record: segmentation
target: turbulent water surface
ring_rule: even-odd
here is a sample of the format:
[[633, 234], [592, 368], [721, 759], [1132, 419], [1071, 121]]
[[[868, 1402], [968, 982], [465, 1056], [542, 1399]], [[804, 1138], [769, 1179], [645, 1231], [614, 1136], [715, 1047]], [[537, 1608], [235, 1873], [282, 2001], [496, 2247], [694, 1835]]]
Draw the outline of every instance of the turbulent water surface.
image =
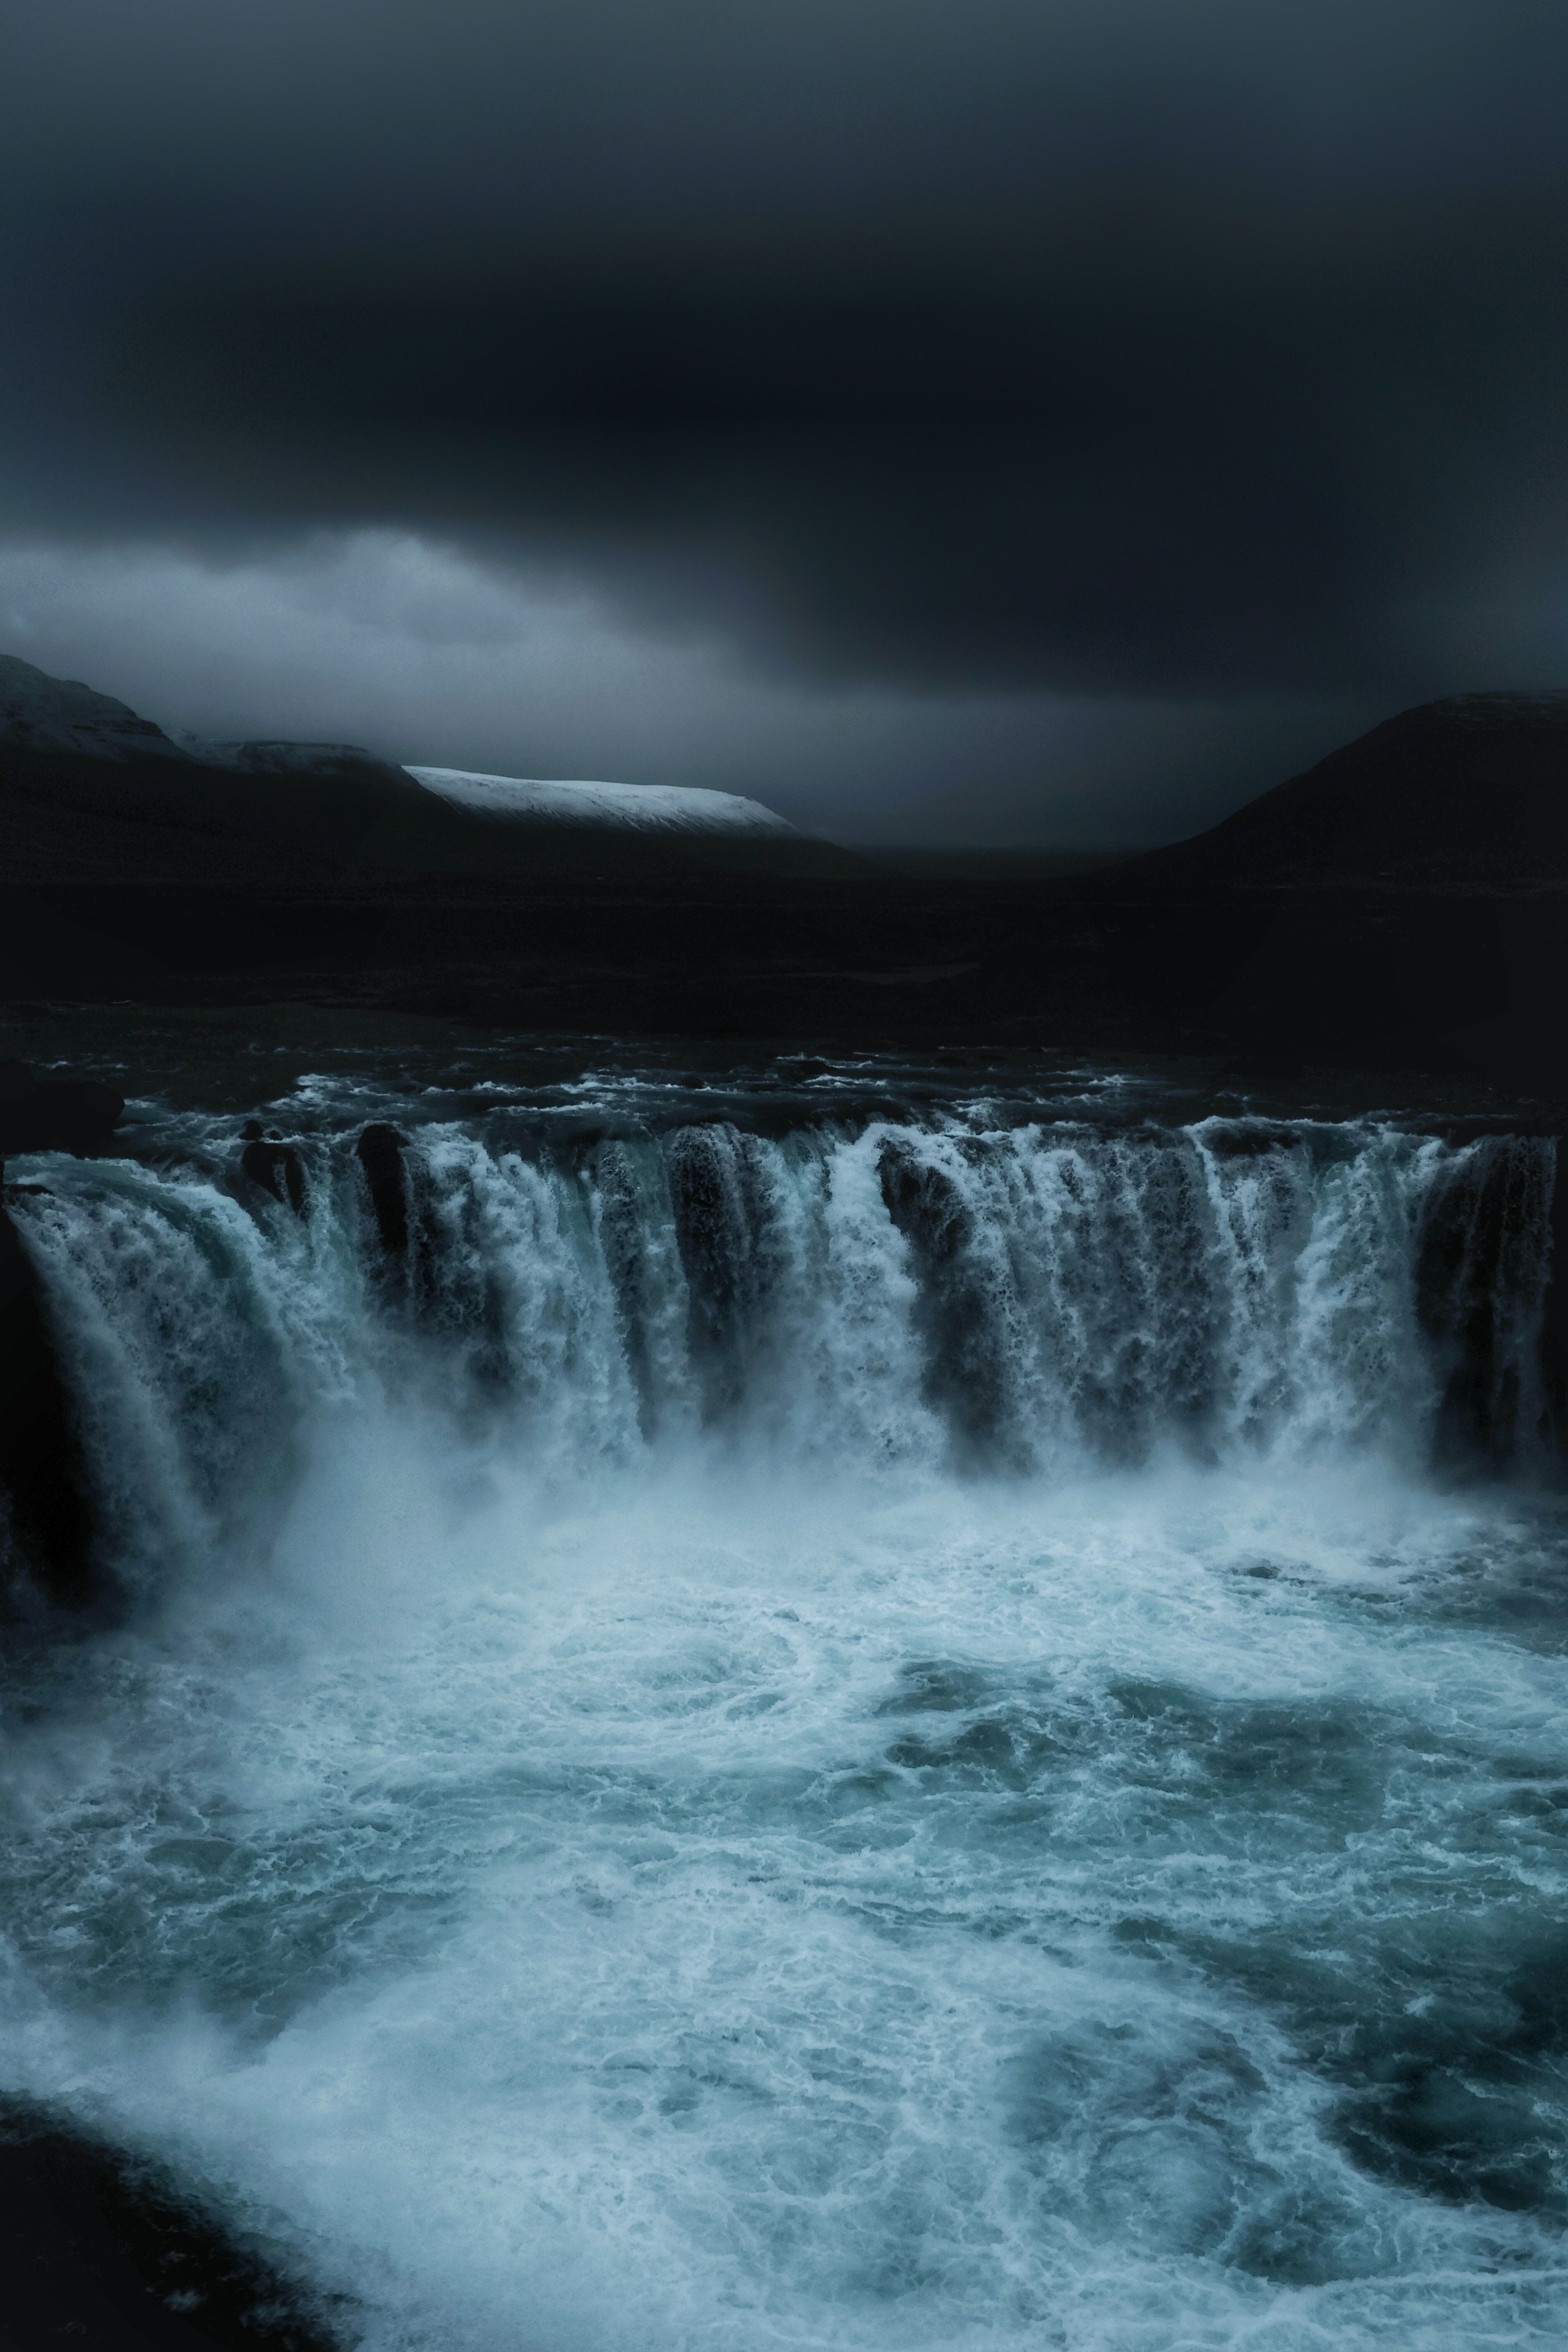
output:
[[[263, 1112], [300, 1154], [305, 1216], [241, 1175], [238, 1113], [141, 1102], [123, 1160], [31, 1161], [15, 1202], [74, 1385], [125, 1613], [112, 1627], [18, 1649], [7, 1669], [0, 2083], [156, 2159], [380, 2352], [762, 2352], [762, 2347], [1468, 2347], [1568, 2337], [1565, 1529], [1541, 1471], [1536, 1356], [1554, 1147], [1520, 1135], [1445, 1136], [1409, 1116], [1259, 1115], [1119, 1076], [783, 1065], [724, 1082], [628, 1061], [564, 1075], [502, 1055], [445, 1087], [388, 1062], [303, 1081]], [[374, 1194], [356, 1139], [391, 1121], [393, 1184]]]

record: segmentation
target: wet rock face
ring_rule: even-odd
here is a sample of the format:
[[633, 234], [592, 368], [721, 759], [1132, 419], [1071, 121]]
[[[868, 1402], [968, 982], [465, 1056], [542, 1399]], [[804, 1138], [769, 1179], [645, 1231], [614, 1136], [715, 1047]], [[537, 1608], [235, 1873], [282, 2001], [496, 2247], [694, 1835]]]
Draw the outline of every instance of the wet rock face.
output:
[[[41, 1594], [68, 1605], [81, 1606], [102, 1598], [93, 1566], [94, 1523], [85, 1460], [36, 1276], [10, 1216], [0, 1206], [0, 1609], [16, 1613]], [[104, 1148], [124, 1108], [116, 1090], [92, 1081], [40, 1080], [25, 1064], [0, 1061], [0, 1153], [48, 1150], [91, 1152]]]
[[409, 1236], [408, 1202], [403, 1154], [407, 1139], [389, 1125], [377, 1122], [364, 1128], [355, 1150], [368, 1187], [382, 1246], [387, 1256], [400, 1262], [406, 1258]]
[[33, 1270], [9, 1216], [0, 1208], [0, 1613], [24, 1613], [40, 1595], [68, 1605], [82, 1606], [98, 1597], [93, 1564], [94, 1526], [84, 1459]]
[[927, 1402], [946, 1419], [955, 1436], [959, 1459], [970, 1466], [1005, 1461], [1006, 1398], [1003, 1370], [1005, 1351], [995, 1332], [995, 1305], [972, 1250], [973, 1217], [955, 1185], [942, 1170], [923, 1164], [906, 1149], [890, 1143], [880, 1157], [879, 1180], [889, 1215], [909, 1245], [921, 1280], [916, 1318], [925, 1348], [927, 1367], [923, 1386]]
[[309, 1214], [304, 1165], [297, 1150], [282, 1141], [276, 1132], [264, 1133], [258, 1121], [248, 1121], [241, 1133], [245, 1148], [241, 1157], [241, 1170], [246, 1176], [301, 1218]]
[[1554, 1181], [1550, 1209], [1550, 1274], [1543, 1298], [1539, 1346], [1542, 1402], [1542, 1434], [1554, 1452], [1568, 1463], [1568, 1134], [1559, 1134], [1554, 1145]]
[[[1475, 1171], [1458, 1165], [1435, 1185], [1425, 1206], [1415, 1272], [1416, 1312], [1434, 1348], [1443, 1388], [1435, 1440], [1439, 1460], [1487, 1464], [1499, 1470], [1542, 1444], [1561, 1444], [1563, 1296], [1551, 1277], [1563, 1211], [1555, 1162], [1524, 1139], [1500, 1135], [1477, 1147], [1485, 1155]], [[1538, 1312], [1521, 1323], [1512, 1303], [1533, 1293]]]

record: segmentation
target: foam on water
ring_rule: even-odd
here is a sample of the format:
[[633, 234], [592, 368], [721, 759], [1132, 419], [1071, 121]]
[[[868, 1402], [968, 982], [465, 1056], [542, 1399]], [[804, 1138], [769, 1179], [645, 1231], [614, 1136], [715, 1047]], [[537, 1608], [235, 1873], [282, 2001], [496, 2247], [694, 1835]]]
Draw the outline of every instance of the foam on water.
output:
[[[407, 1261], [383, 1261], [348, 1137], [307, 1139], [312, 1216], [235, 1197], [219, 1133], [176, 1166], [49, 1167], [50, 1195], [21, 1203], [72, 1360], [85, 1370], [106, 1507], [142, 1600], [124, 1625], [9, 1668], [0, 2080], [152, 2154], [339, 2305], [346, 2340], [431, 2352], [622, 2352], [622, 2347], [1443, 2347], [1562, 2341], [1568, 2324], [1563, 1868], [1568, 1778], [1559, 1517], [1528, 1488], [1445, 1486], [1430, 1471], [1445, 1413], [1526, 1446], [1550, 1147], [1447, 1144], [1387, 1129], [1109, 1131], [952, 1118], [755, 1136], [731, 1126], [606, 1135], [571, 1153], [526, 1149], [494, 1126], [427, 1125], [410, 1151]], [[1455, 1396], [1452, 1333], [1485, 1329], [1486, 1360]]]

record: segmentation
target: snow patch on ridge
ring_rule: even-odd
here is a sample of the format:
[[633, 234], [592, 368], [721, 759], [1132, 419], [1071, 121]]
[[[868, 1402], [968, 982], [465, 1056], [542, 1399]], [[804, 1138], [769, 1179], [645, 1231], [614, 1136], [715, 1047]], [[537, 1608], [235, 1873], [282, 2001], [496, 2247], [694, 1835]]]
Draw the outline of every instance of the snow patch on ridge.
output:
[[498, 820], [533, 824], [559, 824], [647, 832], [779, 836], [795, 835], [795, 827], [763, 804], [745, 797], [706, 788], [513, 778], [437, 767], [409, 766], [406, 771], [417, 782], [453, 805]]

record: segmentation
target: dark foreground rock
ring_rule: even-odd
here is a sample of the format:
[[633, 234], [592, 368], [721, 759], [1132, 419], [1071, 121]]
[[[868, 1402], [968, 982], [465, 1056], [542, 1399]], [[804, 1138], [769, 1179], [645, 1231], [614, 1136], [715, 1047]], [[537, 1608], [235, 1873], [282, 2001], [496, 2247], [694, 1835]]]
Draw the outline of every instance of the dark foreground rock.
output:
[[1568, 1463], [1568, 1132], [1559, 1131], [1556, 1139], [1557, 1161], [1556, 1180], [1551, 1207], [1551, 1274], [1544, 1298], [1540, 1344], [1542, 1396], [1549, 1442], [1558, 1456]]
[[409, 1238], [405, 1171], [403, 1157], [408, 1139], [389, 1125], [377, 1122], [365, 1126], [355, 1149], [370, 1196], [382, 1248], [387, 1257], [396, 1263], [406, 1256]]
[[79, 1609], [99, 1596], [94, 1558], [95, 1528], [86, 1468], [67, 1385], [62, 1378], [39, 1287], [10, 1217], [0, 1208], [0, 1612], [27, 1613], [43, 1598]]
[[[0, 1610], [26, 1614], [42, 1597], [77, 1609], [105, 1599], [96, 1570], [90, 1488], [72, 1404], [38, 1282], [9, 1213], [0, 1204]], [[41, 1081], [20, 1061], [0, 1062], [0, 1152], [96, 1151], [106, 1144], [123, 1108], [122, 1097], [107, 1086], [83, 1081]]]
[[251, 1120], [242, 1129], [241, 1169], [246, 1177], [302, 1218], [308, 1214], [308, 1195], [304, 1167], [298, 1150], [282, 1140], [275, 1131], [264, 1131], [258, 1121]]
[[14, 2352], [331, 2352], [343, 2341], [329, 2312], [316, 2307], [257, 2254], [232, 2242], [212, 2221], [182, 2201], [174, 2185], [114, 2151], [66, 2134], [41, 2116], [15, 2110], [0, 2117], [0, 2341]]

